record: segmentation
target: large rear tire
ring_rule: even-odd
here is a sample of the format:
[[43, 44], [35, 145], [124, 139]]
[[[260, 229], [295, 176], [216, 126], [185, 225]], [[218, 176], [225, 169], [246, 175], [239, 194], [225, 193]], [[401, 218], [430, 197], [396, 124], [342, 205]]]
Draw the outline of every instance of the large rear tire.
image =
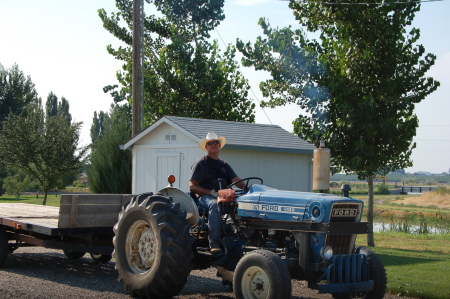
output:
[[113, 240], [114, 246], [113, 256], [116, 261], [116, 268], [119, 273], [119, 281], [123, 283], [126, 290], [130, 292], [132, 296], [143, 298], [166, 298], [171, 297], [179, 293], [187, 282], [187, 278], [192, 268], [194, 254], [192, 247], [194, 239], [189, 234], [190, 225], [186, 220], [186, 212], [180, 210], [178, 203], [173, 203], [172, 198], [143, 194], [133, 197], [130, 201], [121, 211], [118, 221], [114, 227], [115, 236]]
[[286, 265], [280, 257], [274, 253], [266, 250], [255, 250], [245, 255], [237, 264], [233, 281], [235, 298], [240, 299], [280, 299], [291, 298], [292, 289], [289, 271]]
[[4, 227], [0, 227], [0, 268], [3, 267], [6, 262], [7, 257], [9, 252], [9, 245], [7, 233]]

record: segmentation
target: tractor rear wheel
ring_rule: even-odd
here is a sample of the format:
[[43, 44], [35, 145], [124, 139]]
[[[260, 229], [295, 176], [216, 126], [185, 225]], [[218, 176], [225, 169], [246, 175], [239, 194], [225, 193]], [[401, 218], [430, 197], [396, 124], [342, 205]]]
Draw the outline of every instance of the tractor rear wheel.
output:
[[132, 296], [143, 298], [166, 298], [171, 297], [179, 293], [187, 282], [187, 278], [192, 268], [194, 254], [192, 247], [194, 239], [189, 234], [190, 225], [186, 220], [186, 212], [180, 210], [179, 204], [173, 202], [171, 198], [149, 194], [142, 194], [132, 198], [128, 204], [124, 206], [114, 227], [115, 236], [113, 240], [114, 246], [113, 256], [116, 261], [116, 268], [119, 273], [119, 280], [123, 283], [126, 290], [130, 292]]
[[292, 287], [289, 271], [286, 265], [280, 257], [274, 253], [266, 250], [255, 250], [245, 255], [237, 264], [233, 281], [235, 298], [240, 299], [278, 299], [291, 298]]

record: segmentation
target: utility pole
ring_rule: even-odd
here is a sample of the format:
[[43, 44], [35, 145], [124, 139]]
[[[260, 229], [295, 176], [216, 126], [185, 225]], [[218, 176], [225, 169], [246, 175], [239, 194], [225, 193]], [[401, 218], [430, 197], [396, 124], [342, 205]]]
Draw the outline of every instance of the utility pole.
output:
[[142, 71], [143, 67], [142, 63], [143, 59], [142, 52], [142, 28], [143, 24], [142, 20], [143, 12], [143, 0], [133, 0], [133, 21], [132, 64], [132, 136], [133, 138], [140, 133], [143, 127], [142, 125], [143, 119], [143, 73]]

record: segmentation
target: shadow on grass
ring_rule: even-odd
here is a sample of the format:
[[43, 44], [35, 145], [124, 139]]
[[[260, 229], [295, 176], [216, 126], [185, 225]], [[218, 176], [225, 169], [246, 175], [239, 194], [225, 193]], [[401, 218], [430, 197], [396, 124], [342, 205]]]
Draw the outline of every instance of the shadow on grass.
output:
[[400, 249], [383, 249], [382, 251], [378, 251], [377, 254], [381, 259], [385, 267], [392, 266], [400, 266], [405, 265], [420, 264], [436, 262], [441, 261], [443, 262], [449, 259], [445, 259], [443, 254], [434, 252], [427, 252], [410, 250]]

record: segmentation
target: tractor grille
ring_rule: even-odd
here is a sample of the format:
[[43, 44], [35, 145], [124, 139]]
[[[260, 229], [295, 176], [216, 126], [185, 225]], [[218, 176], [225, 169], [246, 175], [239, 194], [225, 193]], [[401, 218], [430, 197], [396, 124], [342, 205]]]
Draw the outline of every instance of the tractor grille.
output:
[[[330, 222], [356, 222], [360, 218], [361, 208], [360, 204], [337, 203], [332, 206], [332, 212], [330, 218]], [[349, 234], [341, 235], [327, 235], [326, 240], [326, 245], [332, 246], [334, 254], [350, 254], [354, 248], [355, 235]]]
[[357, 283], [369, 280], [368, 265], [367, 260], [365, 255], [359, 254], [353, 254], [349, 255], [338, 255], [334, 256], [332, 262], [329, 267], [327, 271], [327, 281], [330, 283]]

